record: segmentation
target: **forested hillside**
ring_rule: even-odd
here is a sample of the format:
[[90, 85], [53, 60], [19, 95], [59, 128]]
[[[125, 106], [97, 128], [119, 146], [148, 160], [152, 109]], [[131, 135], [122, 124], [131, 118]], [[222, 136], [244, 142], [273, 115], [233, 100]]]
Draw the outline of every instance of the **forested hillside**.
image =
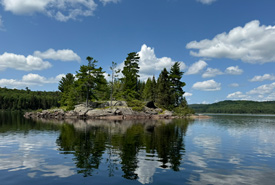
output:
[[3, 110], [26, 110], [33, 109], [31, 110], [42, 109], [48, 109], [52, 107], [56, 107], [59, 106], [58, 100], [59, 101], [60, 99], [60, 92], [54, 92], [36, 91], [32, 91], [27, 88], [24, 90], [10, 89], [4, 88], [0, 88], [0, 109]]
[[275, 101], [258, 102], [252, 101], [224, 101], [220, 102], [211, 104], [196, 104], [188, 105], [197, 113], [232, 113], [251, 114], [275, 114]]

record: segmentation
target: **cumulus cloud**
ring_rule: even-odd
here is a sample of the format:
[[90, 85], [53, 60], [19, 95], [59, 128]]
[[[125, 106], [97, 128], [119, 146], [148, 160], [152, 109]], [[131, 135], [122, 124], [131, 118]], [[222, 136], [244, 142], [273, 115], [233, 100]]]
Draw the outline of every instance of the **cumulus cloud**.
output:
[[35, 51], [33, 55], [40, 58], [45, 59], [59, 60], [64, 61], [76, 61], [80, 62], [81, 60], [81, 58], [75, 53], [71, 50], [67, 49], [59, 50], [55, 51], [54, 49], [49, 49], [45, 52]]
[[[15, 14], [20, 15], [31, 15], [35, 13], [42, 13], [48, 16], [64, 22], [69, 20], [72, 19], [76, 19], [80, 16], [92, 16], [97, 6], [97, 4], [93, 1], [95, 0], [11, 0], [1, 0], [1, 3], [6, 11], [9, 11]], [[106, 4], [108, 0], [105, 0]], [[104, 0], [101, 1], [104, 2]], [[111, 2], [111, 0], [108, 1]]]
[[270, 94], [275, 92], [275, 82], [272, 82], [274, 83], [262, 85], [258, 87], [253, 89], [254, 90], [249, 91], [248, 94], [257, 94], [261, 95]]
[[218, 83], [212, 79], [212, 80], [205, 81], [201, 82], [197, 82], [191, 87], [194, 89], [204, 91], [216, 91], [221, 90], [221, 83]]
[[262, 76], [255, 76], [251, 79], [249, 80], [252, 82], [259, 82], [267, 80], [275, 80], [275, 75], [271, 74], [265, 74]]
[[186, 92], [185, 92], [183, 96], [185, 97], [189, 97], [193, 95], [192, 93]]
[[199, 2], [203, 4], [209, 4], [207, 5], [211, 4], [217, 0], [196, 0]]
[[41, 58], [30, 55], [29, 54], [26, 58], [24, 55], [19, 55], [11, 53], [7, 53], [5, 52], [4, 54], [0, 55], [0, 70], [4, 70], [7, 68], [12, 68], [18, 70], [28, 71], [37, 70], [41, 70], [49, 68], [52, 66], [49, 62], [45, 61], [44, 62]]
[[202, 77], [205, 78], [210, 78], [214, 77], [218, 75], [222, 75], [224, 73], [219, 70], [220, 69], [207, 68], [207, 70], [203, 73]]
[[28, 74], [23, 76], [21, 80], [11, 79], [0, 79], [0, 85], [1, 87], [16, 88], [20, 88], [28, 86], [28, 87], [33, 86], [42, 86], [45, 84], [49, 84], [58, 83], [61, 79], [61, 78], [65, 76], [65, 74], [60, 74], [55, 77], [48, 78], [35, 74], [30, 73]]
[[186, 48], [190, 49], [194, 49], [198, 50], [197, 52], [193, 51], [190, 52], [191, 55], [199, 57], [222, 58], [227, 58], [237, 60], [241, 60], [245, 62], [252, 63], [260, 63], [275, 62], [275, 53], [273, 48], [275, 47], [275, 26], [271, 26], [261, 25], [260, 27], [260, 23], [257, 19], [248, 23], [243, 27], [237, 27], [233, 29], [228, 33], [222, 33], [217, 35], [211, 40], [207, 39], [199, 41], [193, 41], [187, 44]]
[[238, 67], [240, 66], [230, 66], [232, 67], [228, 67], [225, 71], [225, 73], [232, 75], [241, 75], [243, 72], [243, 70]]
[[[153, 75], [157, 76], [162, 69], [163, 71], [163, 68], [167, 68], [167, 70], [170, 70], [171, 66], [177, 62], [168, 57], [157, 58], [154, 51], [154, 48], [148, 47], [146, 44], [142, 45], [141, 49], [138, 53], [140, 57], [139, 63], [140, 71], [140, 76], [143, 78], [140, 80], [145, 80], [149, 77], [152, 77]], [[184, 62], [180, 62], [180, 69], [183, 70], [187, 67], [186, 66]], [[123, 64], [120, 64], [119, 67], [121, 69], [123, 68]]]
[[230, 99], [240, 99], [245, 100], [249, 98], [249, 96], [245, 94], [241, 93], [243, 92], [238, 91], [230, 94], [228, 94], [227, 98]]
[[191, 75], [200, 73], [208, 64], [204, 61], [203, 60], [199, 60], [199, 61], [195, 63], [190, 66], [185, 74], [187, 75]]
[[109, 3], [117, 3], [121, 1], [119, 0], [100, 0], [100, 2], [102, 2], [104, 6]]
[[228, 94], [227, 98], [230, 99], [237, 99], [246, 100], [263, 101], [274, 101], [275, 99], [275, 82], [272, 82], [274, 83], [262, 85], [249, 91], [245, 93], [243, 93], [239, 91], [229, 94]]

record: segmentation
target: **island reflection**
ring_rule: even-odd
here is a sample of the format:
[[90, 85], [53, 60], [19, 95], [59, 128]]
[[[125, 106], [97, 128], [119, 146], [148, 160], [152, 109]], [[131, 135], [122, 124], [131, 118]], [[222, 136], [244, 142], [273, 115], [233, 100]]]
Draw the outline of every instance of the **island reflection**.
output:
[[123, 170], [123, 178], [134, 180], [138, 179], [142, 183], [149, 183], [157, 168], [166, 169], [171, 169], [175, 171], [179, 171], [179, 167], [182, 162], [182, 158], [185, 153], [184, 137], [187, 131], [189, 122], [186, 120], [182, 119], [180, 120], [146, 120], [142, 121], [138, 120], [114, 121], [92, 120], [85, 121], [81, 120], [76, 121], [70, 120], [66, 120], [67, 124], [61, 124], [60, 135], [57, 140], [58, 149], [65, 154], [74, 154], [73, 159], [77, 168], [77, 172], [81, 174], [85, 177], [94, 175], [95, 171], [101, 165], [106, 166], [110, 176], [114, 176], [115, 171]]

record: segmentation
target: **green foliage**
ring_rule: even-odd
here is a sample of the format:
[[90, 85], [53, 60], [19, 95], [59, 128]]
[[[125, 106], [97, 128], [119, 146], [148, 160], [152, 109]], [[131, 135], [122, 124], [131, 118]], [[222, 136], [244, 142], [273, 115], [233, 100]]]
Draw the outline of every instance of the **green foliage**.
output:
[[131, 107], [142, 107], [142, 109], [145, 105], [145, 103], [139, 100], [128, 100], [127, 103], [128, 106]]
[[171, 68], [169, 75], [171, 86], [171, 100], [173, 104], [177, 107], [180, 105], [183, 99], [183, 96], [184, 92], [182, 88], [183, 87], [186, 85], [184, 81], [183, 83], [181, 80], [183, 74], [184, 73], [180, 71], [180, 64], [179, 62], [175, 62], [175, 63]]
[[250, 114], [275, 114], [275, 101], [260, 102], [250, 101], [223, 101], [218, 103], [203, 105], [205, 104], [194, 104], [189, 106], [196, 112], [199, 113], [231, 113]]
[[162, 108], [164, 108], [170, 110], [173, 108], [173, 104], [171, 104], [171, 89], [168, 72], [166, 69], [167, 68], [164, 68], [159, 76], [157, 83], [157, 92], [156, 103]]
[[74, 78], [73, 74], [69, 73], [64, 77], [62, 77], [61, 81], [59, 83], [58, 89], [60, 90], [62, 94], [60, 102], [61, 105], [64, 106], [68, 105], [68, 99], [70, 99], [72, 94], [70, 92], [74, 87], [75, 78]]
[[124, 62], [124, 67], [122, 71], [122, 74], [125, 76], [120, 80], [122, 80], [123, 86], [123, 95], [126, 100], [134, 99], [138, 99], [140, 95], [138, 92], [138, 80], [139, 74], [138, 76], [139, 68], [138, 63], [140, 58], [136, 52], [131, 52], [133, 53], [129, 53], [128, 56]]
[[153, 86], [151, 78], [148, 78], [143, 91], [142, 96], [143, 100], [148, 101], [152, 101], [153, 99], [153, 95], [152, 90], [153, 92]]
[[29, 90], [31, 89], [26, 88], [26, 90], [9, 89], [5, 88], [0, 88], [0, 109], [5, 110], [31, 110], [44, 109], [48, 109], [54, 106], [59, 106], [60, 94], [59, 92], [34, 91]]
[[87, 105], [90, 99], [95, 100], [103, 99], [110, 94], [103, 94], [102, 96], [101, 92], [109, 92], [109, 90], [107, 86], [107, 82], [105, 78], [104, 77], [103, 72], [101, 67], [97, 68], [95, 63], [99, 62], [95, 60], [91, 57], [87, 57], [88, 63], [88, 65], [83, 65], [81, 66], [79, 71], [76, 72], [76, 77], [78, 78], [76, 82], [76, 88], [78, 92], [80, 100], [81, 101], [86, 100]]

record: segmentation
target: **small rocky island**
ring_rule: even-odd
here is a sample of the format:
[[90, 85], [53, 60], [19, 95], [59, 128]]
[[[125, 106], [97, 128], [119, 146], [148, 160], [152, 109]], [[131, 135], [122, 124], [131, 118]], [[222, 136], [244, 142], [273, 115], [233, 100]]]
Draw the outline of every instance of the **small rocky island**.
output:
[[[30, 118], [35, 118], [58, 119], [85, 119], [83, 120], [90, 119], [102, 119], [113, 120], [136, 119], [168, 119], [179, 118], [183, 116], [177, 116], [173, 114], [173, 112], [156, 107], [152, 101], [147, 103], [143, 108], [142, 106], [141, 111], [132, 110], [134, 108], [129, 107], [125, 101], [113, 101], [111, 107], [111, 103], [112, 102], [108, 101], [103, 103], [93, 102], [88, 105], [87, 107], [85, 103], [76, 105], [74, 110], [69, 111], [65, 111], [62, 109], [54, 109], [38, 111], [30, 112], [26, 112], [23, 117]], [[186, 116], [190, 118], [195, 118], [194, 114]], [[201, 115], [200, 118], [204, 118]]]

